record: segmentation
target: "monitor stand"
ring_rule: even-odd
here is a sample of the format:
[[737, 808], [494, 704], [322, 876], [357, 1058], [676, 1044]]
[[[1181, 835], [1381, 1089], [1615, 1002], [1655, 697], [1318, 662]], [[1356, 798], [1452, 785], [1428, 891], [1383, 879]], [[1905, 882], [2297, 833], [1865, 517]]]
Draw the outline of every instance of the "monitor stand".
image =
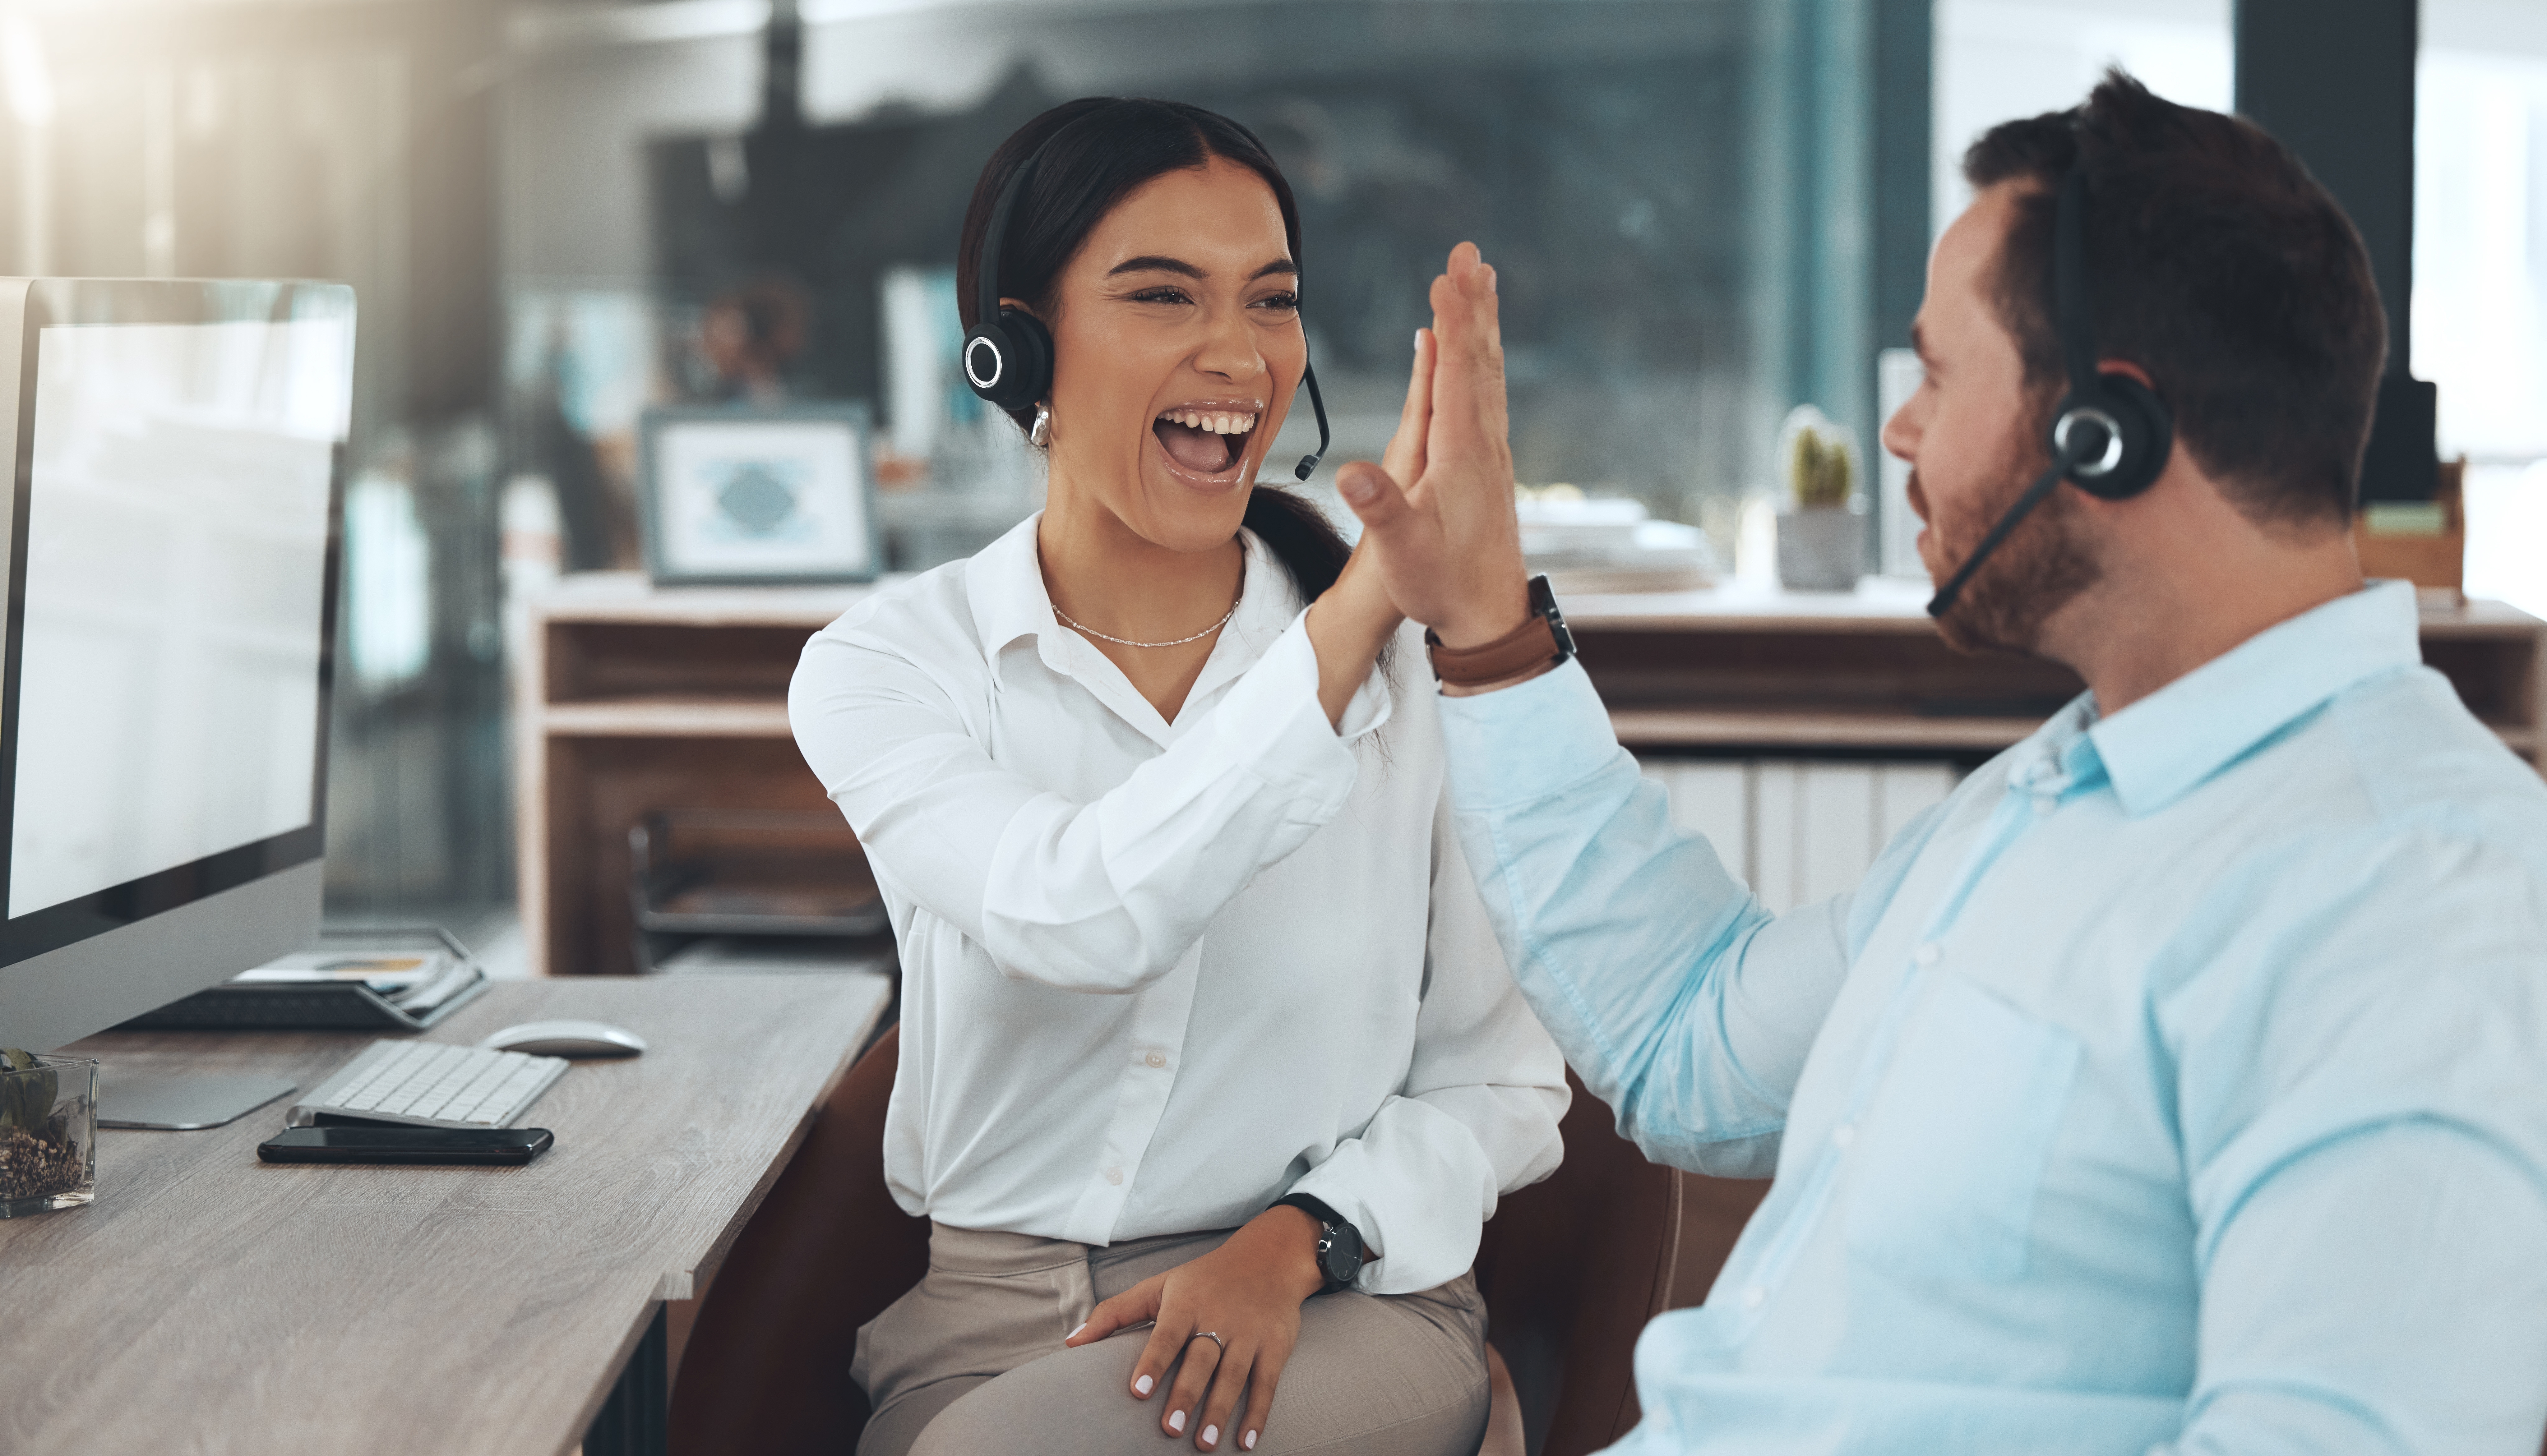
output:
[[162, 1130], [200, 1130], [221, 1126], [297, 1090], [295, 1082], [271, 1076], [212, 1074], [109, 1076], [101, 1072], [97, 1122], [100, 1127]]

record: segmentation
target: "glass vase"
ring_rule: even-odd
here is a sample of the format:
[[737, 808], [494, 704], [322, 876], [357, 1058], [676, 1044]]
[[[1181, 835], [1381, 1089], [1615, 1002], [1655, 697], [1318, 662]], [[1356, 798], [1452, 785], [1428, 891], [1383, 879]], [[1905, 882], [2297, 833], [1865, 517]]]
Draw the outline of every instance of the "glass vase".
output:
[[97, 1063], [93, 1060], [39, 1056], [34, 1068], [0, 1070], [0, 1219], [22, 1217], [90, 1203], [94, 1198]]

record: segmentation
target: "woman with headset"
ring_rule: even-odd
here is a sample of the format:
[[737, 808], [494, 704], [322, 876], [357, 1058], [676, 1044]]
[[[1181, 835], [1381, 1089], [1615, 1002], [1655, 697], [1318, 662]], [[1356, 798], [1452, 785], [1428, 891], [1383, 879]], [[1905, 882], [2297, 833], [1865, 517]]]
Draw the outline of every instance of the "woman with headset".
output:
[[[1089, 99], [1038, 116], [997, 149], [974, 191], [959, 265], [967, 375], [1049, 458], [1046, 509], [978, 555], [872, 595], [809, 642], [789, 696], [799, 746], [864, 842], [892, 911], [904, 969], [902, 1052], [886, 1129], [887, 1177], [902, 1207], [933, 1220], [927, 1277], [859, 1333], [852, 1373], [873, 1405], [860, 1456], [1029, 1448], [1040, 1453], [1149, 1450], [1162, 1433], [1212, 1451], [1473, 1452], [1486, 1420], [1485, 1315], [1468, 1268], [1498, 1195], [1554, 1169], [1566, 1095], [1562, 1063], [1512, 983], [1450, 827], [1434, 695], [1410, 631], [1316, 507], [1254, 476], [1308, 373], [1297, 211], [1279, 168], [1244, 127], [1181, 103]], [[1407, 408], [1386, 464], [1397, 479], [1420, 474], [1429, 410], [1429, 335], [1420, 335]]]

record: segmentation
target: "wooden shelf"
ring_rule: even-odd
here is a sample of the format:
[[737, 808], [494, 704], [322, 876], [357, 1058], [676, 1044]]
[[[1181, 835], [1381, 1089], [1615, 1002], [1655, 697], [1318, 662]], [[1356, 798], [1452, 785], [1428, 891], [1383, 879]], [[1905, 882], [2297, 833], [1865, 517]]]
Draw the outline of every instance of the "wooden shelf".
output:
[[2040, 719], [1980, 717], [1921, 717], [1800, 712], [1761, 712], [1660, 709], [1616, 709], [1609, 716], [1623, 745], [1632, 748], [1860, 749], [1939, 753], [1996, 752], [2017, 742], [2041, 727]]
[[[633, 954], [627, 829], [646, 814], [667, 809], [831, 809], [792, 741], [784, 696], [806, 640], [877, 587], [656, 588], [637, 572], [572, 574], [527, 603], [527, 645], [517, 661], [517, 821], [521, 910], [535, 965], [546, 973], [628, 972]], [[1926, 585], [1875, 578], [1849, 593], [1710, 591], [1569, 597], [1564, 609], [1623, 743], [1640, 751], [1722, 757], [1868, 757], [1972, 763], [2021, 740], [2082, 686], [2065, 668], [2034, 658], [1954, 653], [1925, 615]], [[2468, 708], [2533, 763], [2547, 755], [2547, 624], [2496, 602], [2422, 611], [2423, 660], [2448, 678]]]
[[644, 573], [632, 571], [574, 572], [562, 577], [534, 602], [533, 615], [542, 621], [716, 627], [737, 625], [807, 628], [808, 633], [827, 625], [879, 586], [904, 578], [900, 573], [874, 585], [856, 584], [813, 587], [655, 586]]
[[[2041, 725], [2039, 719], [1987, 717], [1901, 717], [1839, 713], [1626, 709], [1609, 715], [1622, 743], [1631, 748], [1835, 748], [1939, 752], [1995, 752], [2021, 740]], [[793, 739], [784, 702], [716, 703], [634, 701], [552, 705], [542, 711], [540, 730], [558, 737], [722, 737]], [[2535, 728], [2492, 725], [2515, 752], [2536, 756], [2547, 737]]]
[[785, 701], [691, 701], [637, 700], [550, 704], [539, 710], [537, 728], [551, 737], [716, 737], [792, 738]]
[[[1614, 711], [1610, 717], [1623, 744], [1637, 748], [1673, 747], [1850, 748], [1994, 752], [2018, 741], [2041, 726], [2038, 719], [1985, 717], [1900, 717], [1838, 713], [1628, 709]], [[623, 702], [553, 704], [541, 711], [540, 730], [553, 737], [735, 737], [793, 739], [784, 702], [713, 703], [640, 700]], [[2504, 734], [2518, 746], [2533, 746], [2537, 734], [2514, 729]]]

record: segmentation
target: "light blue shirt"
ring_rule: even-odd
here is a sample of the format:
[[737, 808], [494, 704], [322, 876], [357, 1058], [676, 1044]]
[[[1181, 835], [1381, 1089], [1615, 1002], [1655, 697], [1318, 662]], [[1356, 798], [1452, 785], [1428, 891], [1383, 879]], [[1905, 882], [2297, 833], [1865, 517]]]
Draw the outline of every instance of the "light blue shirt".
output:
[[1703, 1307], [1656, 1318], [1635, 1352], [1643, 1421], [1618, 1450], [1639, 1453], [2495, 1453], [2535, 1456], [2547, 1419], [2547, 790], [2420, 660], [2411, 590], [2383, 583], [2283, 623], [2103, 721], [2083, 696], [1903, 831], [1851, 896], [1772, 916], [1700, 840], [1672, 829], [1662, 789], [1639, 778], [1578, 663], [1510, 690], [1443, 703], [1458, 828], [1521, 985], [1574, 1067], [1647, 1156], [1685, 1169], [1776, 1179]]

